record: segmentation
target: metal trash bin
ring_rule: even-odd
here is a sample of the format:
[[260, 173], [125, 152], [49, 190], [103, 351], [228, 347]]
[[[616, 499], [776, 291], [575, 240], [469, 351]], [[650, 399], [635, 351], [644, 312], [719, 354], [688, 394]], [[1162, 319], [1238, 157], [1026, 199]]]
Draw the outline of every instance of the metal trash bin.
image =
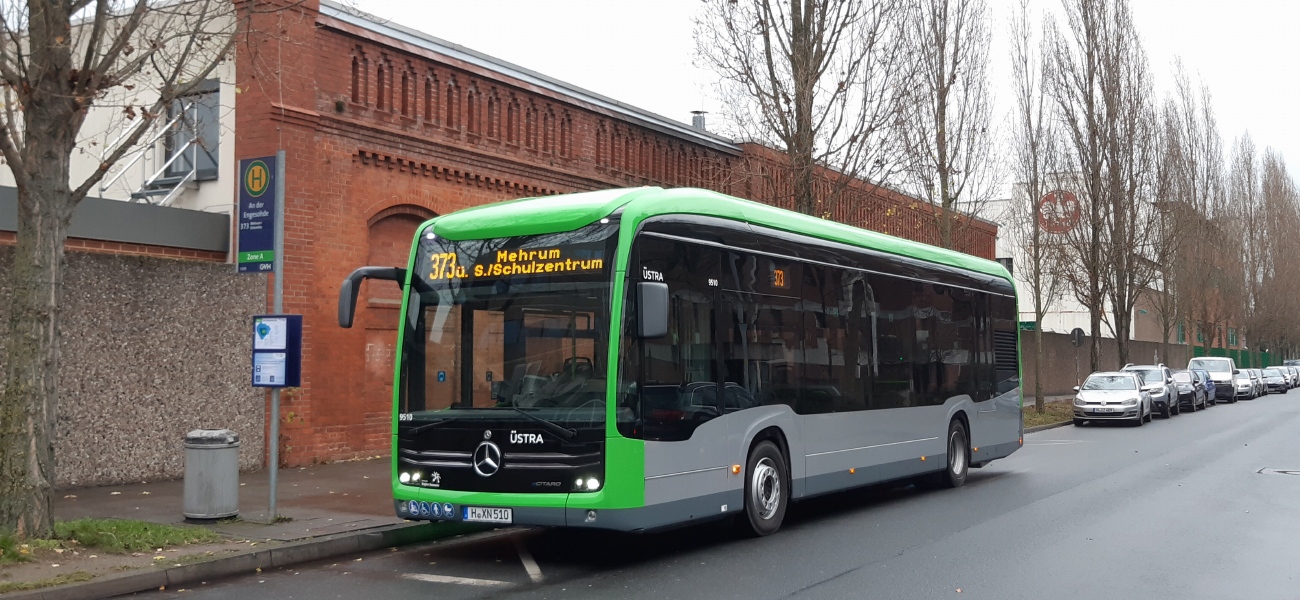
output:
[[183, 493], [183, 514], [185, 518], [207, 520], [231, 517], [238, 514], [239, 478], [239, 455], [240, 439], [238, 433], [223, 429], [197, 429], [185, 434], [185, 467]]

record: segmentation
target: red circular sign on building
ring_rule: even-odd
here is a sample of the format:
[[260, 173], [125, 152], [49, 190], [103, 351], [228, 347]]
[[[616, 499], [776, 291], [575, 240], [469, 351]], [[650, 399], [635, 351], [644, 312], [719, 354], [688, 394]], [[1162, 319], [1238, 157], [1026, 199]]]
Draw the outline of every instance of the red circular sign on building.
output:
[[1073, 193], [1062, 190], [1056, 190], [1046, 194], [1037, 204], [1037, 218], [1040, 228], [1044, 231], [1054, 234], [1063, 234], [1069, 232], [1080, 222], [1082, 215], [1081, 204]]

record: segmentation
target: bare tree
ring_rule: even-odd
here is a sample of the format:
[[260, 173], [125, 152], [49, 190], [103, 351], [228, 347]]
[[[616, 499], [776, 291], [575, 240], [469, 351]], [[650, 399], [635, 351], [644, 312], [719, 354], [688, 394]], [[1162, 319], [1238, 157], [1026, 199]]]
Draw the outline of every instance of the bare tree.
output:
[[[1252, 138], [1247, 132], [1235, 142], [1228, 177], [1228, 208], [1234, 216], [1233, 238], [1235, 243], [1230, 244], [1241, 258], [1241, 300], [1238, 325], [1243, 337], [1252, 338], [1265, 332], [1269, 325], [1263, 295], [1265, 282], [1271, 275], [1268, 239], [1263, 233], [1267, 227], [1261, 186], [1258, 155]], [[1257, 344], [1249, 343], [1248, 350], [1253, 357], [1260, 349]]]
[[1186, 318], [1186, 303], [1182, 291], [1184, 256], [1188, 234], [1200, 218], [1187, 204], [1175, 201], [1177, 191], [1176, 176], [1181, 166], [1183, 147], [1179, 144], [1177, 104], [1168, 97], [1162, 110], [1158, 140], [1159, 153], [1155, 169], [1155, 193], [1157, 200], [1158, 233], [1152, 247], [1153, 256], [1159, 268], [1154, 287], [1153, 307], [1161, 328], [1161, 362], [1169, 363], [1169, 339], [1172, 333]]
[[1153, 252], [1145, 244], [1158, 219], [1152, 218], [1152, 165], [1155, 153], [1151, 140], [1155, 126], [1154, 112], [1149, 102], [1151, 82], [1144, 52], [1126, 0], [1065, 0], [1066, 27], [1062, 31], [1050, 17], [1045, 30], [1050, 57], [1045, 85], [1060, 117], [1065, 139], [1065, 158], [1077, 188], [1079, 204], [1083, 209], [1081, 223], [1065, 235], [1059, 256], [1071, 293], [1089, 311], [1091, 335], [1090, 368], [1098, 369], [1102, 323], [1108, 323], [1118, 342], [1121, 362], [1126, 361], [1132, 309], [1141, 293], [1149, 286], [1154, 273]]
[[1184, 216], [1180, 259], [1175, 265], [1184, 314], [1195, 324], [1198, 338], [1206, 355], [1229, 323], [1240, 311], [1240, 299], [1244, 278], [1240, 222], [1229, 210], [1224, 178], [1225, 174], [1222, 145], [1208, 87], [1193, 88], [1180, 61], [1175, 66], [1175, 88], [1173, 96], [1165, 105], [1165, 153], [1170, 159], [1166, 200]]
[[1154, 209], [1155, 187], [1153, 178], [1156, 153], [1157, 118], [1150, 100], [1153, 96], [1151, 77], [1144, 52], [1125, 6], [1118, 4], [1112, 31], [1115, 38], [1106, 51], [1102, 76], [1103, 96], [1111, 121], [1104, 145], [1109, 203], [1109, 247], [1104, 250], [1110, 266], [1104, 272], [1111, 280], [1107, 287], [1107, 300], [1111, 310], [1111, 322], [1117, 345], [1118, 363], [1129, 363], [1132, 316], [1140, 298], [1147, 293], [1158, 272], [1155, 241], [1158, 237], [1160, 222]]
[[[7, 326], [7, 362], [0, 406], [0, 529], [22, 536], [46, 536], [52, 532], [50, 495], [55, 466], [53, 446], [58, 393], [55, 376], [59, 358], [60, 316], [65, 261], [64, 242], [76, 206], [117, 161], [133, 148], [176, 98], [196, 88], [228, 55], [239, 23], [229, 0], [192, 0], [166, 3], [137, 0], [32, 0], [0, 3], [0, 72], [6, 104], [0, 118], [0, 150], [15, 179], [18, 199], [17, 246], [9, 275], [13, 293]], [[105, 149], [101, 163], [80, 181], [72, 181], [71, 159], [88, 114], [95, 109], [119, 110], [136, 117], [116, 144]]]
[[1035, 410], [1040, 413], [1045, 409], [1042, 382], [1043, 345], [1042, 338], [1042, 319], [1061, 295], [1063, 279], [1055, 272], [1052, 245], [1054, 236], [1041, 227], [1038, 212], [1039, 199], [1051, 190], [1053, 171], [1057, 165], [1058, 142], [1051, 106], [1043, 88], [1044, 47], [1035, 44], [1027, 0], [1021, 0], [1017, 12], [1013, 15], [1010, 28], [1012, 45], [1011, 58], [1014, 79], [1015, 103], [1011, 132], [1013, 147], [1012, 167], [1014, 175], [1020, 183], [1013, 194], [1010, 229], [1018, 250], [1020, 279], [1025, 282], [1033, 303], [1036, 356], [1034, 362]]
[[906, 189], [915, 197], [927, 200], [935, 207], [934, 215], [941, 247], [954, 248], [954, 227], [971, 221], [956, 216], [957, 207], [968, 214], [977, 215], [1001, 183], [997, 153], [993, 151], [994, 132], [991, 123], [992, 100], [987, 79], [990, 40], [985, 0], [908, 0], [912, 5], [901, 41], [911, 62], [903, 89], [908, 93], [897, 114], [897, 137], [901, 145], [900, 166]]
[[1295, 322], [1295, 316], [1300, 308], [1300, 286], [1296, 279], [1300, 272], [1293, 264], [1300, 248], [1293, 231], [1295, 223], [1300, 222], [1300, 190], [1291, 176], [1282, 157], [1269, 147], [1263, 154], [1260, 169], [1260, 219], [1252, 224], [1259, 229], [1261, 243], [1258, 276], [1256, 298], [1254, 335], [1257, 341], [1252, 346], [1259, 346], [1258, 341], [1264, 341], [1269, 349], [1276, 351], [1300, 338], [1300, 331]]
[[[736, 137], [756, 141], [784, 151], [789, 156], [794, 208], [806, 214], [827, 216], [836, 197], [853, 178], [882, 179], [892, 162], [887, 128], [898, 103], [902, 45], [897, 43], [905, 7], [902, 0], [708, 0], [694, 24], [698, 59], [719, 75], [718, 91], [724, 105], [723, 115]], [[816, 191], [818, 166], [840, 174], [820, 198]]]

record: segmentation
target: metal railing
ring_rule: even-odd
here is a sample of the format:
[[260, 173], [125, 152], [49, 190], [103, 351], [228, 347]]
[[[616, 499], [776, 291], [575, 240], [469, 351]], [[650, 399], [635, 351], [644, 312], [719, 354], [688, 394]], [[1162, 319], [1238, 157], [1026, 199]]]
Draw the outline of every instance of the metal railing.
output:
[[[104, 195], [124, 178], [135, 166], [139, 165], [142, 184], [130, 194], [131, 202], [140, 201], [169, 206], [187, 185], [197, 179], [198, 159], [197, 130], [185, 144], [168, 152], [166, 137], [185, 124], [187, 118], [192, 128], [197, 122], [198, 113], [196, 103], [192, 101], [185, 104], [173, 118], [158, 125], [145, 136], [145, 140], [138, 147], [127, 154], [110, 176], [103, 179], [99, 186], [100, 196]], [[143, 117], [135, 116], [111, 143], [105, 146], [101, 159], [106, 157], [110, 150], [119, 146], [131, 133]], [[185, 172], [168, 174], [168, 169], [187, 153], [189, 154], [189, 168]], [[151, 200], [160, 197], [157, 201]]]

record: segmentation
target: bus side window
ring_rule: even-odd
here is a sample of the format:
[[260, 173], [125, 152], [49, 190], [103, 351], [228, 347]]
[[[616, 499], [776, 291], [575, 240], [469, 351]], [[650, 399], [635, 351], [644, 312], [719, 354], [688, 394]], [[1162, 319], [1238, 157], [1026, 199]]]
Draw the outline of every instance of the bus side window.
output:
[[[634, 268], [629, 268], [630, 283], [641, 281], [661, 281], [669, 285], [669, 333], [661, 338], [627, 341], [622, 373], [626, 390], [619, 409], [619, 422], [630, 418], [634, 423], [620, 425], [620, 432], [648, 440], [673, 441], [689, 439], [697, 426], [720, 415], [717, 381], [714, 331], [716, 287], [709, 284], [718, 278], [720, 255], [716, 248], [645, 235], [637, 240]], [[627, 319], [635, 318], [634, 302], [628, 301]]]
[[913, 406], [913, 372], [912, 367], [915, 343], [917, 338], [914, 315], [916, 308], [913, 304], [913, 281], [882, 275], [870, 275], [869, 280], [878, 303], [875, 318], [876, 379], [873, 383], [871, 409], [885, 409]]

